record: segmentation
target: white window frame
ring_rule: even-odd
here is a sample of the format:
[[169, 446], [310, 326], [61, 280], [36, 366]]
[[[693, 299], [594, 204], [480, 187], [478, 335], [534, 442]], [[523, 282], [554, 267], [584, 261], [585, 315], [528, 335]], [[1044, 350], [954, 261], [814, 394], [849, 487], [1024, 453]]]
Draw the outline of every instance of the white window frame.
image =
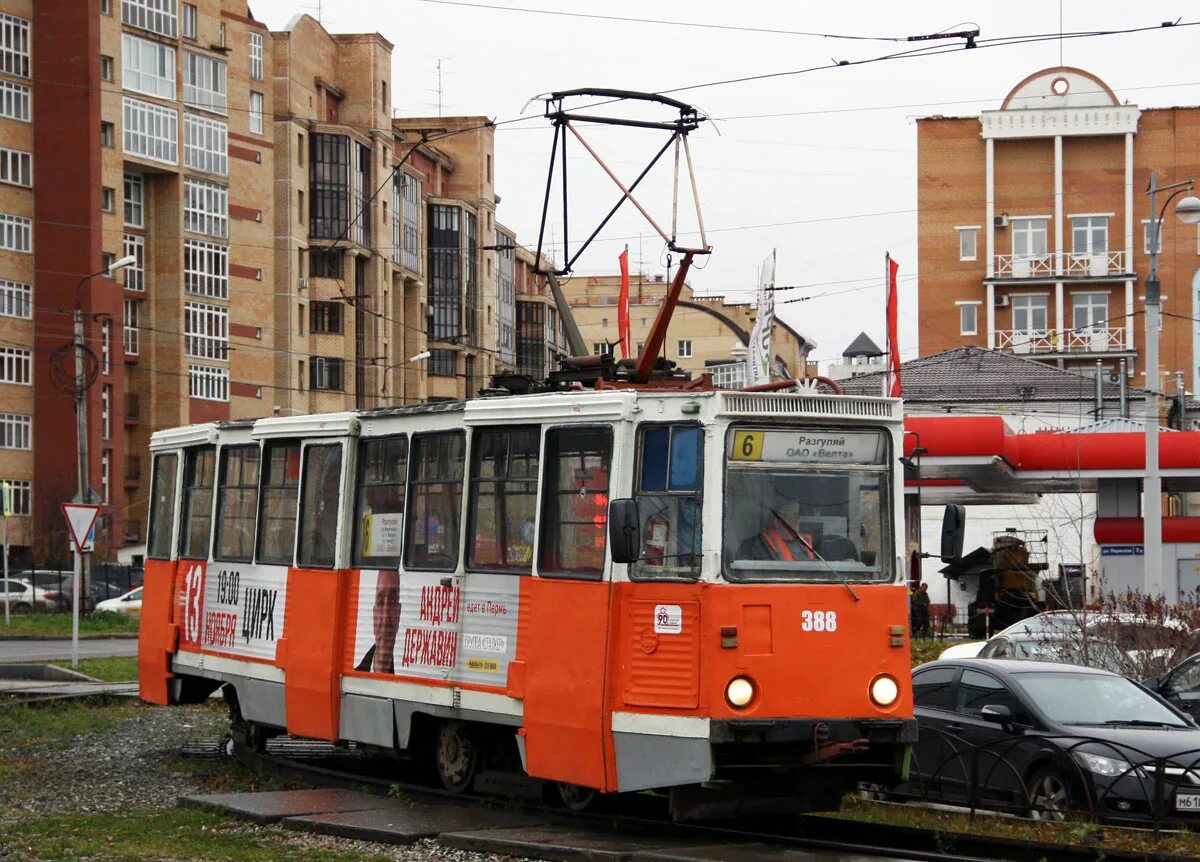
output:
[[30, 20], [7, 14], [0, 13], [0, 73], [26, 78], [30, 78]]
[[115, 145], [115, 126], [112, 122], [102, 121], [100, 125], [100, 144], [102, 148], [113, 148]]
[[[1073, 332], [1092, 331], [1105, 331], [1109, 326], [1108, 310], [1110, 294], [1106, 290], [1071, 293], [1071, 327]], [[1086, 310], [1087, 323], [1081, 325], [1077, 319], [1079, 312]], [[1097, 309], [1102, 313], [1102, 319], [1097, 319]]]
[[[981, 228], [981, 225], [964, 225], [954, 227], [958, 233], [959, 247], [959, 261], [975, 261], [978, 257], [978, 233]], [[965, 245], [966, 240], [969, 235], [970, 239], [970, 249], [968, 255]]]
[[111, 439], [112, 419], [112, 410], [113, 388], [110, 384], [103, 384], [101, 388], [101, 439], [106, 440]]
[[32, 516], [32, 481], [27, 479], [10, 479], [2, 480], [10, 485], [12, 513], [15, 516]]
[[229, 293], [229, 251], [227, 247], [216, 243], [187, 239], [184, 243], [184, 286], [186, 292], [211, 298], [228, 299]]
[[183, 2], [181, 12], [181, 34], [183, 38], [196, 40], [198, 32], [198, 9], [196, 5], [189, 3]]
[[224, 122], [185, 112], [184, 117], [184, 161], [185, 167], [207, 173], [224, 176], [228, 174], [228, 125]]
[[0, 279], [0, 316], [24, 319], [32, 319], [32, 285], [5, 279]]
[[0, 383], [32, 386], [32, 351], [24, 348], [0, 346]]
[[116, 189], [108, 187], [101, 187], [101, 210], [106, 213], [115, 213], [115, 199]]
[[[1044, 336], [1048, 329], [1049, 322], [1048, 313], [1048, 296], [1044, 294], [1012, 294], [1010, 302], [1012, 311], [1012, 323], [1013, 331], [1039, 337]], [[1044, 322], [1041, 328], [1032, 325], [1032, 319], [1036, 312], [1040, 312]], [[1018, 311], [1028, 317], [1027, 325], [1023, 327], [1017, 325]]]
[[[1109, 239], [1108, 222], [1113, 214], [1107, 213], [1085, 213], [1069, 215], [1071, 228], [1072, 254], [1079, 255], [1095, 255], [1106, 254], [1109, 250]], [[1103, 238], [1103, 248], [1095, 248], [1095, 237], [1100, 234]], [[1086, 239], [1082, 244], [1078, 242], [1080, 231]]]
[[[311, 382], [313, 390], [326, 391], [344, 391], [346, 383], [345, 369], [346, 363], [339, 357], [333, 357], [313, 356], [311, 360]], [[337, 379], [338, 386], [332, 386], [332, 370], [335, 366], [338, 370]]]
[[203, 303], [187, 302], [185, 306], [185, 354], [190, 357], [205, 359], [227, 360], [229, 343], [229, 308], [222, 306], [217, 306]]
[[680, 358], [691, 358], [693, 355], [693, 339], [679, 339], [677, 342], [677, 353]]
[[[1142, 218], [1141, 222], [1143, 226], [1143, 253], [1149, 255], [1153, 253], [1151, 250], [1151, 237], [1152, 233], [1151, 224], [1151, 220]], [[1162, 245], [1162, 221], [1155, 219], [1158, 223], [1157, 249], [1157, 253], [1161, 255]]]
[[[1024, 259], [1045, 257], [1048, 253], [1049, 228], [1050, 216], [1022, 216], [1010, 218], [1010, 229], [1012, 242], [1012, 255], [1014, 259], [1020, 258]], [[1024, 236], [1029, 247], [1024, 251], [1018, 251], [1018, 235]], [[1036, 240], [1040, 235], [1041, 241], [1041, 251], [1035, 249], [1038, 244]]]
[[593, 343], [593, 355], [613, 355], [613, 345], [606, 342], [599, 343]]
[[111, 468], [111, 449], [103, 449], [101, 455], [101, 505], [108, 505], [110, 500]]
[[145, 183], [143, 175], [125, 173], [124, 178], [124, 223], [126, 227], [145, 228]]
[[248, 115], [249, 129], [252, 133], [259, 134], [263, 134], [264, 126], [263, 116], [264, 112], [264, 97], [262, 93], [251, 91], [249, 95], [249, 108]]
[[0, 117], [18, 120], [31, 123], [31, 89], [27, 86], [4, 80], [0, 80]]
[[101, 373], [105, 375], [111, 374], [111, 322], [108, 318], [101, 321]]
[[136, 260], [133, 264], [125, 267], [123, 271], [124, 289], [145, 292], [145, 237], [141, 235], [125, 233], [123, 237], [123, 256], [134, 256]]
[[264, 80], [264, 41], [261, 33], [251, 32], [248, 35], [249, 75], [252, 80]]
[[176, 100], [176, 56], [174, 48], [155, 41], [144, 39], [130, 33], [122, 33], [122, 88], [154, 97], [172, 101]]
[[32, 416], [24, 414], [8, 413], [0, 413], [0, 448], [9, 449], [30, 450], [32, 446]]
[[32, 186], [32, 153], [21, 150], [5, 147], [0, 147], [0, 183], [4, 183], [28, 188]]
[[177, 9], [177, 0], [122, 0], [122, 22], [127, 25], [173, 38], [177, 35], [178, 20]]
[[184, 188], [184, 230], [223, 239], [228, 237], [228, 186], [196, 178], [186, 177]]
[[138, 356], [140, 351], [140, 303], [137, 299], [125, 298], [124, 303], [123, 332], [123, 344], [125, 356]]
[[198, 365], [189, 365], [189, 393], [190, 397], [206, 400], [229, 402], [229, 368]]
[[[956, 301], [955, 305], [959, 307], [960, 317], [960, 335], [965, 336], [973, 336], [979, 334], [979, 307], [983, 303], [980, 301]], [[972, 311], [971, 316], [971, 326], [967, 327], [967, 318], [966, 311], [969, 307]]]
[[0, 249], [4, 250], [27, 253], [32, 253], [32, 220], [18, 215], [0, 212]]
[[223, 115], [227, 114], [227, 64], [222, 60], [192, 51], [186, 50], [184, 54], [184, 73], [183, 100], [187, 105]]
[[123, 148], [127, 154], [170, 165], [178, 165], [178, 111], [129, 97], [123, 99]]

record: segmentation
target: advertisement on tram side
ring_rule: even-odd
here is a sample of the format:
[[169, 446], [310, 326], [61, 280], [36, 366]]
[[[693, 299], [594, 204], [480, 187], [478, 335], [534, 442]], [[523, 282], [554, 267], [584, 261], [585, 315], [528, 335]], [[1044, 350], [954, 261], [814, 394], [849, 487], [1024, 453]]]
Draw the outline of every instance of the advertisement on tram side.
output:
[[177, 588], [177, 618], [181, 623], [180, 641], [182, 648], [219, 653], [265, 661], [275, 661], [277, 640], [283, 635], [286, 601], [287, 567], [195, 561], [183, 561], [184, 569]]

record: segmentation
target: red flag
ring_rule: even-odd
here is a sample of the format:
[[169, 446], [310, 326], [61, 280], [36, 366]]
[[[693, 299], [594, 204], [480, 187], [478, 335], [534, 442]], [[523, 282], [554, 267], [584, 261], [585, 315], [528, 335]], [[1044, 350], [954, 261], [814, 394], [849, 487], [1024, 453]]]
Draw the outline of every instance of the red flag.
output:
[[618, 307], [618, 332], [623, 358], [630, 358], [630, 318], [629, 309], [630, 287], [628, 261], [628, 247], [619, 256], [621, 280]]
[[897, 281], [898, 263], [888, 255], [888, 273], [889, 277], [887, 299], [887, 339], [889, 347], [888, 370], [891, 378], [890, 397], [901, 397], [901, 380], [900, 361], [897, 334], [898, 301], [897, 290]]

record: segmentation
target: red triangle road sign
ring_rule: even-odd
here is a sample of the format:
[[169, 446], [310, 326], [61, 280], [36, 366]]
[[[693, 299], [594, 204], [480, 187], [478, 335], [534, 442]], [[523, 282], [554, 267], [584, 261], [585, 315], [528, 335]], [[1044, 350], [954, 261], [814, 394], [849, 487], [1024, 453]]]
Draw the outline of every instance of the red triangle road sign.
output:
[[68, 524], [77, 550], [82, 551], [100, 510], [100, 506], [95, 505], [72, 503], [62, 503], [61, 507]]

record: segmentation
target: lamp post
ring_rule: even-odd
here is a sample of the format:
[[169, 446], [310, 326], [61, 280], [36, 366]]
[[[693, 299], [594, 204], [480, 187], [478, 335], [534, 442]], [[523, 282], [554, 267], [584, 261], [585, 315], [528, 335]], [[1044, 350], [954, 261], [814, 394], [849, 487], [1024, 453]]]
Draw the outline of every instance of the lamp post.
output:
[[[1163, 186], [1158, 186], [1155, 174], [1151, 171], [1148, 189], [1150, 216], [1149, 270], [1145, 287], [1146, 392], [1144, 410], [1145, 432], [1145, 476], [1143, 492], [1144, 591], [1151, 597], [1165, 594], [1162, 566], [1162, 532], [1161, 478], [1159, 472], [1158, 433], [1159, 423], [1157, 403], [1158, 393], [1158, 340], [1161, 323], [1161, 287], [1158, 277], [1158, 257], [1161, 245], [1161, 221], [1172, 198], [1193, 187], [1191, 179]], [[1181, 222], [1188, 224], [1200, 223], [1200, 199], [1189, 195], [1177, 203], [1176, 212]], [[1173, 189], [1159, 211], [1156, 207], [1157, 193]]]

